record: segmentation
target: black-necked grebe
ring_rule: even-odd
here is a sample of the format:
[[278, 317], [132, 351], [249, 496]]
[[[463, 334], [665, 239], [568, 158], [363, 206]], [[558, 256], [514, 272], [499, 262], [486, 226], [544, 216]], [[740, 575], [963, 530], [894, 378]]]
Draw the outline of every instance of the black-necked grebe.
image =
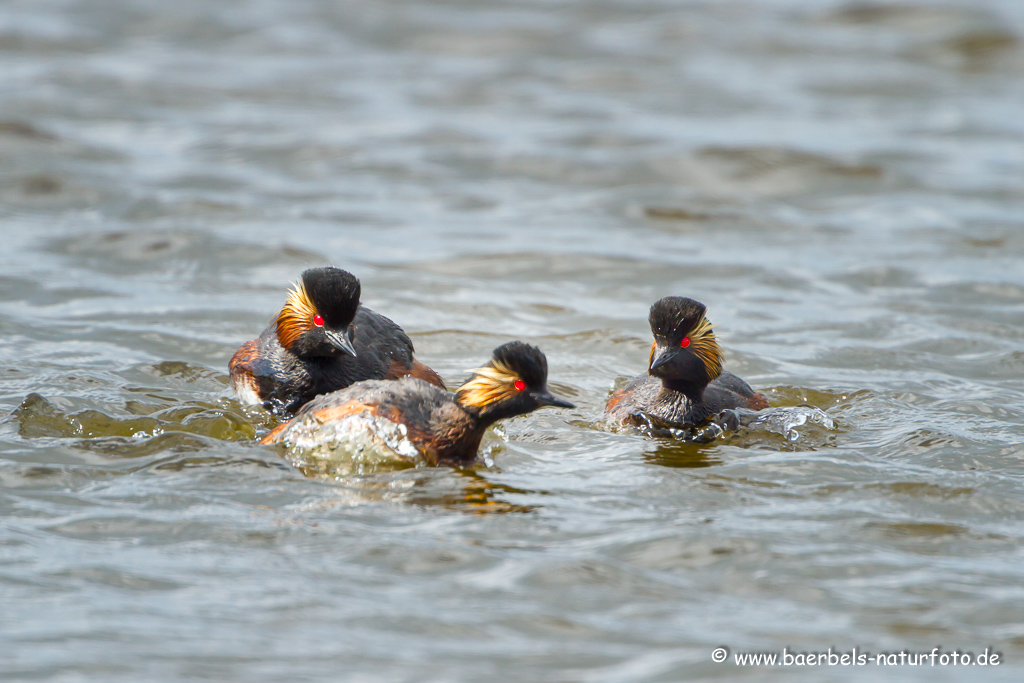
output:
[[510, 342], [495, 349], [490, 363], [474, 371], [472, 377], [453, 394], [411, 376], [393, 382], [365, 381], [316, 398], [304, 406], [292, 420], [277, 427], [261, 441], [264, 445], [281, 444], [292, 447], [312, 449], [362, 443], [361, 433], [370, 418], [377, 427], [382, 420], [400, 427], [402, 436], [428, 464], [466, 464], [475, 459], [484, 431], [498, 420], [528, 413], [544, 406], [574, 408], [573, 404], [550, 393], [547, 387], [547, 361], [541, 350], [522, 342]]
[[305, 270], [279, 312], [258, 338], [242, 345], [230, 360], [229, 369], [232, 386], [242, 403], [258, 404], [279, 415], [290, 415], [316, 396], [341, 389], [361, 380], [376, 379], [396, 379], [406, 376], [416, 377], [443, 388], [443, 382], [436, 372], [414, 359], [412, 341], [400, 327], [389, 319], [359, 305], [360, 283], [355, 276], [339, 268], [325, 267]]
[[702, 303], [683, 297], [664, 297], [651, 306], [649, 320], [654, 337], [650, 355], [648, 372], [633, 379], [628, 385], [611, 396], [606, 406], [605, 415], [611, 422], [625, 425], [682, 428], [699, 425], [721, 411], [740, 407], [758, 410], [768, 407], [768, 401], [764, 395], [753, 390], [744, 380], [722, 369], [722, 354]]

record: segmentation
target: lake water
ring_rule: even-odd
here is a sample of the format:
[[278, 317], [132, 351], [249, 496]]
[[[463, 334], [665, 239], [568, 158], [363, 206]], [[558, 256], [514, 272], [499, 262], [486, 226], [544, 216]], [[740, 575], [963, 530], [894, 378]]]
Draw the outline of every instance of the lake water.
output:
[[[831, 680], [1020, 680], [1024, 673], [1024, 7], [1018, 0], [858, 3], [805, 0], [673, 2], [413, 2], [10, 0], [0, 4], [0, 671], [3, 681], [654, 681], [791, 677], [794, 668], [738, 668], [731, 655], [751, 651], [999, 651], [998, 668], [823, 666], [808, 675]], [[234, 402], [225, 371], [235, 347], [258, 334], [304, 267], [333, 263], [361, 277], [364, 303], [403, 324], [422, 359], [455, 386], [501, 342], [523, 338], [548, 353], [552, 388], [579, 406], [510, 420], [485, 439], [480, 466], [337, 476], [296, 466], [255, 442], [274, 422]], [[706, 302], [729, 368], [782, 406], [816, 406], [835, 423], [740, 431], [700, 446], [603, 431], [600, 415], [609, 391], [646, 367], [649, 304], [670, 293]], [[726, 664], [711, 661], [716, 646], [730, 649]]]

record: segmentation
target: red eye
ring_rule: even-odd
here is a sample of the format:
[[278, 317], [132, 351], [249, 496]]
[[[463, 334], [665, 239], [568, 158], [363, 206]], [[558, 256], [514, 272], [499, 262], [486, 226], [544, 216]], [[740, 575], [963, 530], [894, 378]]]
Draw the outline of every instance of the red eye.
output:
[[686, 348], [691, 345], [690, 344], [691, 342], [689, 337], [685, 337], [681, 340], [680, 344], [681, 348]]
[[321, 315], [317, 314], [313, 318], [313, 324], [318, 327], [324, 327], [324, 319]]
[[514, 381], [514, 386], [517, 391], [521, 391], [525, 390], [526, 386], [525, 382], [519, 378]]

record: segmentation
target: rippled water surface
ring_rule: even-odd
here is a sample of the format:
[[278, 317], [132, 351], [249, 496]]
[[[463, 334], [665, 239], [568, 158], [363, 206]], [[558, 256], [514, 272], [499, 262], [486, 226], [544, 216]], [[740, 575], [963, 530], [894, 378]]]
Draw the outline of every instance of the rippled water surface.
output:
[[[711, 649], [999, 650], [1007, 663], [984, 677], [1021, 680], [1024, 641], [1024, 5], [1016, 0], [856, 3], [804, 0], [685, 2], [412, 2], [12, 0], [0, 4], [0, 483], [0, 678], [6, 681], [259, 681], [394, 680], [658, 681], [793, 674], [711, 662]], [[330, 262], [361, 277], [365, 303], [404, 325], [422, 358], [454, 386], [500, 342], [524, 338], [548, 352], [553, 389], [580, 406], [511, 420], [485, 438], [481, 464], [471, 470], [396, 468], [359, 474], [291, 460], [254, 442], [274, 421], [232, 399], [225, 370], [234, 348], [260, 331], [302, 268]], [[670, 293], [705, 301], [731, 369], [790, 412], [702, 444], [643, 438], [600, 428], [607, 394], [646, 366], [649, 303]], [[962, 680], [963, 668], [883, 670], [891, 677]], [[876, 679], [876, 668], [834, 667], [809, 674], [819, 679]]]

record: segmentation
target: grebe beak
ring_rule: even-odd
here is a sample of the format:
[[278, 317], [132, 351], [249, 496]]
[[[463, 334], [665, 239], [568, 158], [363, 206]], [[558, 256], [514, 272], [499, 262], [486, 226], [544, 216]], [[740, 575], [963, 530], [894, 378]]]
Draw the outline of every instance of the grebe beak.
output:
[[676, 349], [668, 349], [650, 363], [649, 370], [649, 374], [657, 368], [669, 362], [675, 358], [678, 352]]
[[576, 407], [574, 404], [564, 399], [555, 396], [548, 391], [545, 391], [534, 394], [534, 396], [540, 406], [552, 406], [572, 409]]
[[325, 334], [330, 344], [334, 347], [349, 354], [354, 357], [358, 355], [348, 335], [348, 329], [345, 333], [341, 333], [331, 330], [325, 329]]

